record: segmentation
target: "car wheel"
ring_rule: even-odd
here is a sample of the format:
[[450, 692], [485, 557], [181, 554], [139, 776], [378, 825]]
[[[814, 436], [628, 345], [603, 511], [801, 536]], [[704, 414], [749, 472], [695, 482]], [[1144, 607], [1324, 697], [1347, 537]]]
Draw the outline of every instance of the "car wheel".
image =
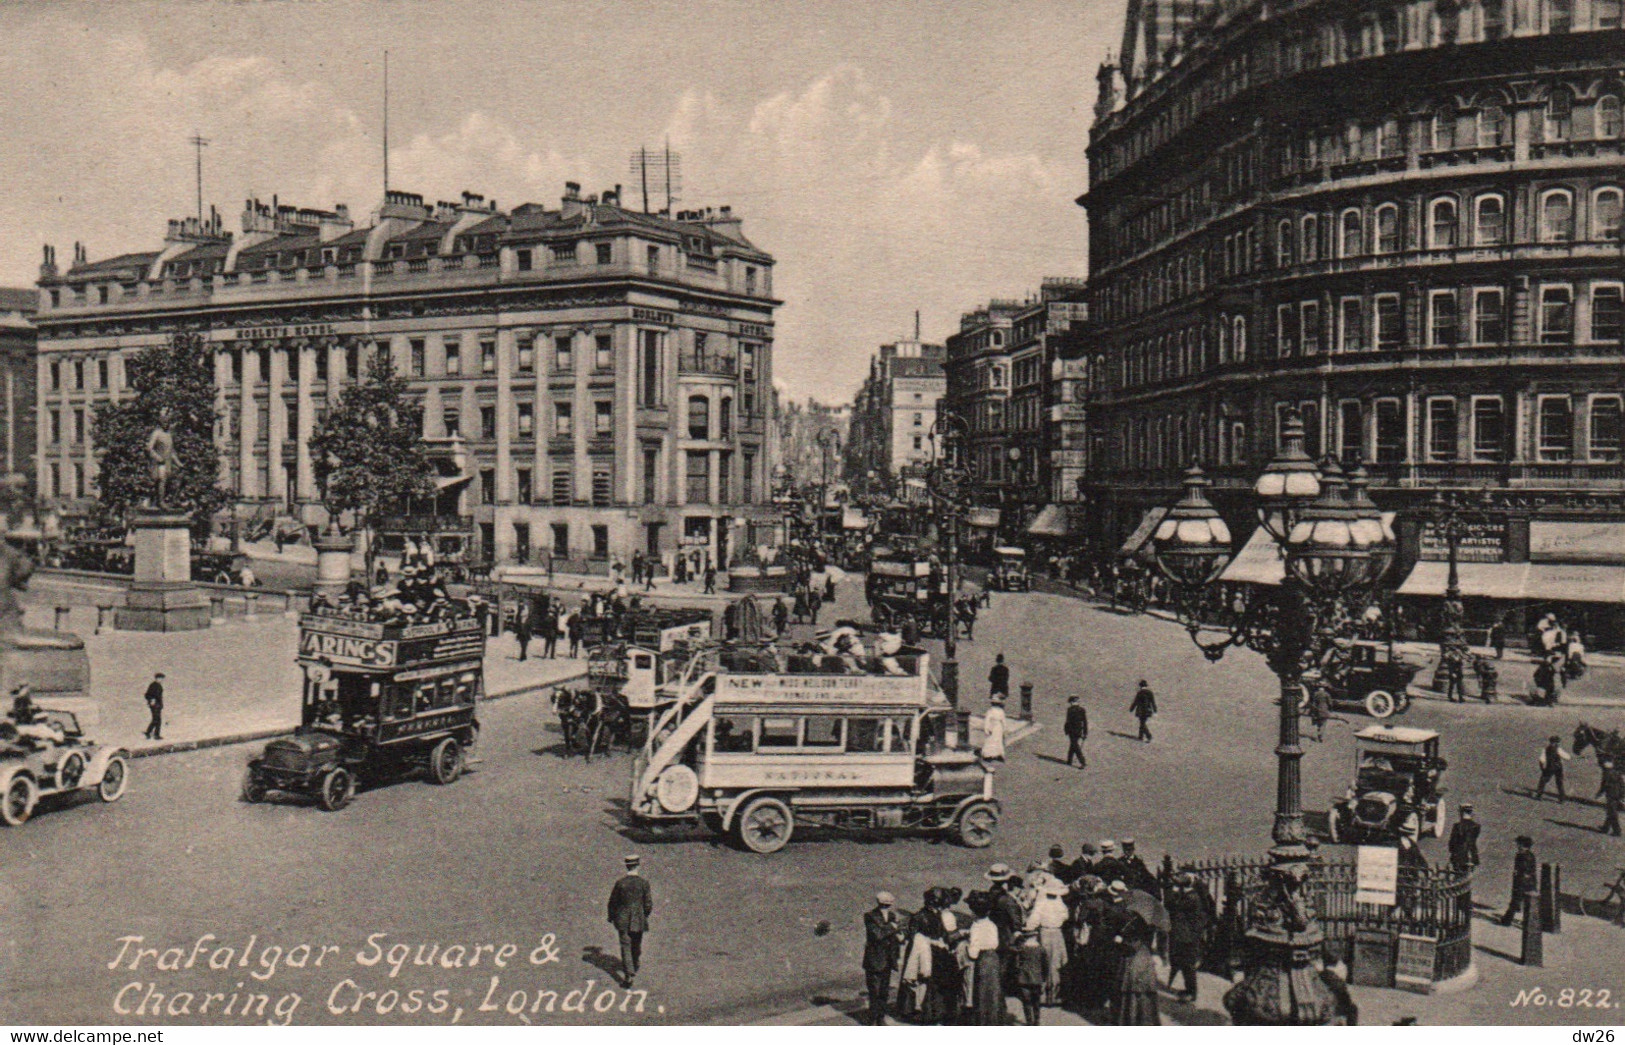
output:
[[57, 769], [57, 780], [59, 789], [64, 791], [76, 789], [83, 778], [85, 769], [85, 759], [78, 751], [68, 753], [62, 760]]
[[9, 779], [0, 795], [0, 821], [9, 826], [20, 826], [26, 822], [32, 814], [39, 796], [38, 788], [33, 779], [26, 775], [19, 773]]
[[463, 766], [462, 748], [455, 738], [447, 737], [434, 746], [430, 755], [429, 766], [431, 779], [438, 785], [450, 785], [460, 776]]
[[321, 780], [318, 798], [321, 808], [330, 812], [336, 812], [349, 804], [355, 793], [355, 781], [353, 775], [344, 767], [338, 767], [328, 771]]
[[123, 754], [115, 754], [109, 758], [97, 787], [97, 794], [104, 803], [117, 802], [127, 791], [129, 776], [128, 762]]
[[1393, 696], [1385, 690], [1377, 689], [1368, 693], [1364, 700], [1365, 710], [1373, 717], [1379, 719], [1385, 719], [1393, 715], [1396, 709], [1396, 702]]
[[241, 790], [241, 797], [243, 801], [252, 804], [263, 801], [267, 794], [267, 789], [260, 779], [256, 770], [250, 767], [246, 773]]
[[979, 849], [987, 847], [992, 843], [999, 820], [999, 811], [989, 802], [976, 802], [967, 807], [961, 814], [957, 823], [957, 835], [960, 842], [967, 847]]
[[1336, 808], [1329, 809], [1327, 820], [1329, 840], [1334, 843], [1341, 843], [1344, 839], [1345, 831], [1343, 827], [1341, 812]]
[[747, 849], [760, 854], [770, 854], [783, 848], [791, 838], [794, 823], [791, 811], [783, 801], [770, 797], [760, 797], [750, 801], [742, 812], [736, 828], [740, 841]]

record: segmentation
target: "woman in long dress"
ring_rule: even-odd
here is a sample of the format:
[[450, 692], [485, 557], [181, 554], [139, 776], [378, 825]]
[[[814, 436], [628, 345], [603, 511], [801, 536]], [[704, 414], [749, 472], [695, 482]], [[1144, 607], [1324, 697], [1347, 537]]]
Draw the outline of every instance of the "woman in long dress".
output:
[[967, 946], [967, 955], [974, 967], [974, 1020], [978, 1026], [1002, 1026], [1008, 1013], [1003, 983], [1003, 966], [999, 948], [999, 931], [989, 916], [993, 905], [991, 894], [979, 890], [970, 894], [967, 901], [975, 918], [971, 926]]
[[1160, 1026], [1158, 999], [1158, 978], [1150, 948], [1152, 931], [1138, 915], [1132, 915], [1123, 927], [1119, 935], [1126, 953], [1122, 963], [1117, 995], [1116, 1024], [1124, 1026]]
[[929, 969], [924, 1008], [921, 1014], [922, 1022], [930, 1024], [945, 1024], [957, 1021], [963, 1004], [963, 990], [960, 968], [954, 952], [955, 939], [959, 934], [957, 919], [948, 908], [951, 904], [950, 893], [938, 888], [932, 890], [928, 908], [920, 914], [923, 920], [921, 931], [928, 939], [930, 947]]
[[1051, 1006], [1060, 1004], [1061, 974], [1066, 961], [1066, 944], [1063, 930], [1069, 914], [1065, 901], [1066, 885], [1046, 874], [1039, 883], [1035, 898], [1023, 927], [1025, 931], [1034, 933], [1046, 956], [1046, 971], [1042, 1004]]

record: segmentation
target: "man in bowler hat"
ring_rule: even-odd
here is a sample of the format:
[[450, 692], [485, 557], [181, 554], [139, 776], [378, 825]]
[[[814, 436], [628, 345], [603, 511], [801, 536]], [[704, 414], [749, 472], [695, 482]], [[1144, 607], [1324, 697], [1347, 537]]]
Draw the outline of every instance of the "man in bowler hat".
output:
[[639, 855], [633, 854], [624, 858], [626, 873], [615, 883], [608, 901], [608, 920], [618, 931], [624, 987], [630, 988], [639, 969], [643, 939], [653, 907], [652, 894], [648, 881], [641, 876], [639, 869], [641, 861]]

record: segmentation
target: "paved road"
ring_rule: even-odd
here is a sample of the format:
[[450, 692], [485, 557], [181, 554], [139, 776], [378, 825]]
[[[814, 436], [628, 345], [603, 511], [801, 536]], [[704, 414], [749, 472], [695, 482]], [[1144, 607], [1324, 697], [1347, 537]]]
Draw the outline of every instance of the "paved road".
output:
[[[241, 994], [264, 993], [269, 1018], [279, 1001], [295, 1022], [519, 1022], [510, 1001], [531, 1021], [744, 1020], [853, 997], [860, 983], [861, 913], [875, 888], [891, 888], [911, 908], [930, 884], [973, 885], [992, 860], [1024, 864], [1058, 841], [1073, 856], [1080, 842], [1134, 834], [1150, 860], [1263, 850], [1273, 798], [1273, 682], [1259, 659], [1244, 653], [1210, 666], [1170, 624], [1108, 613], [1059, 596], [997, 596], [964, 653], [967, 692], [979, 710], [993, 653], [1005, 650], [1017, 681], [1033, 680], [1046, 730], [1022, 743], [998, 783], [1008, 813], [995, 846], [981, 853], [923, 839], [800, 839], [780, 854], [761, 858], [694, 835], [660, 839], [631, 834], [620, 820], [628, 766], [625, 756], [590, 764], [560, 758], [545, 701], [521, 697], [487, 707], [479, 771], [445, 789], [410, 780], [365, 793], [338, 815], [287, 804], [243, 805], [234, 797], [249, 748], [220, 749], [142, 761], [125, 802], [58, 809], [0, 837], [0, 1022], [125, 1022], [150, 988], [166, 996], [160, 1022], [238, 1022]], [[1510, 836], [1527, 829], [1548, 858], [1561, 852], [1571, 889], [1619, 862], [1618, 843], [1590, 831], [1601, 811], [1534, 804], [1501, 784], [1528, 784], [1538, 742], [1555, 723], [1572, 728], [1571, 712], [1433, 705], [1417, 706], [1407, 720], [1445, 730], [1453, 798], [1473, 797], [1483, 814], [1489, 899], [1503, 902]], [[1508, 1010], [1516, 986], [1612, 987], [1614, 947], [1579, 947], [1574, 929], [1542, 973], [1515, 968], [1493, 952], [1515, 948], [1512, 933], [1484, 927], [1486, 984], [1446, 1000], [1363, 991], [1370, 1018], [1574, 1021], [1572, 1012]], [[615, 943], [602, 904], [625, 851], [642, 851], [658, 904], [639, 986], [645, 1011], [610, 983]], [[1305, 792], [1312, 808], [1346, 785], [1352, 748], [1343, 725], [1305, 758]], [[1085, 694], [1094, 724], [1087, 772], [1060, 765], [1059, 707], [1069, 691]], [[1151, 745], [1135, 743], [1127, 704], [1138, 677], [1150, 679], [1163, 706]], [[433, 966], [406, 965], [392, 978], [386, 953], [394, 943], [441, 945]], [[135, 946], [182, 950], [131, 965]], [[368, 936], [379, 932], [384, 960], [369, 966]], [[1595, 790], [1594, 764], [1576, 769], [1576, 782]], [[122, 936], [142, 936], [118, 962]], [[843, 614], [859, 586], [843, 584]]]

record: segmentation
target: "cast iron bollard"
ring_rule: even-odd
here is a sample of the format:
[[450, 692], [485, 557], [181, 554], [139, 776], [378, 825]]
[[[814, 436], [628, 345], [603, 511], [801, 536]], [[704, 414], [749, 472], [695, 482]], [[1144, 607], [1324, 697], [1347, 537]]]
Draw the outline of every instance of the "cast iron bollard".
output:
[[257, 602], [259, 597], [258, 593], [250, 591], [244, 593], [245, 605], [245, 618], [250, 620], [255, 619]]
[[1523, 965], [1531, 967], [1543, 967], [1543, 936], [1538, 918], [1539, 910], [1539, 895], [1536, 889], [1529, 889], [1523, 895], [1522, 948], [1519, 961]]
[[1552, 867], [1553, 916], [1549, 932], [1562, 933], [1562, 871], [1560, 863], [1554, 863]]
[[1539, 903], [1540, 923], [1542, 932], [1553, 932], [1555, 922], [1553, 884], [1553, 868], [1551, 863], [1542, 863], [1540, 868], [1539, 887]]
[[1033, 721], [1033, 683], [1020, 683], [1020, 713], [1023, 720], [1029, 722]]
[[97, 605], [97, 621], [95, 633], [99, 635], [104, 631], [107, 619], [112, 613], [115, 607], [110, 603]]
[[71, 614], [71, 607], [58, 605], [54, 607], [54, 630], [61, 631], [63, 627], [64, 618]]

